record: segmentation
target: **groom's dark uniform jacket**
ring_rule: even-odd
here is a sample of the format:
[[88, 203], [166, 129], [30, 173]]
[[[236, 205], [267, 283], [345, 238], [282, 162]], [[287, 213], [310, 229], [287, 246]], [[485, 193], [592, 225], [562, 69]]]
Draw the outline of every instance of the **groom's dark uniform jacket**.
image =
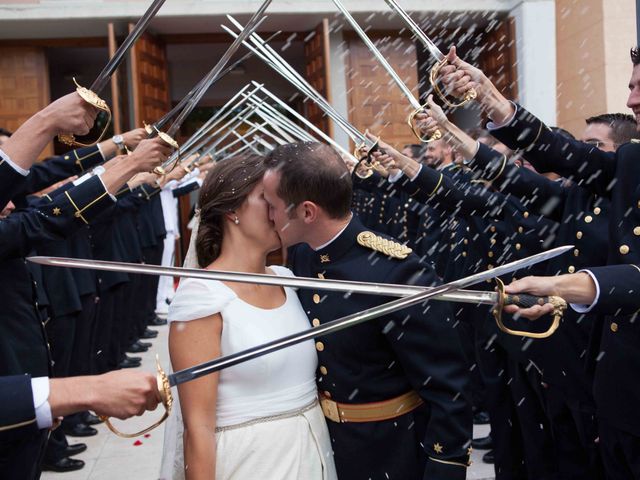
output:
[[[353, 480], [364, 479], [464, 479], [469, 461], [472, 420], [467, 394], [468, 370], [450, 304], [443, 302], [429, 302], [369, 321], [354, 327], [317, 339], [316, 346], [319, 360], [318, 383], [323, 410], [327, 418], [339, 477]], [[296, 276], [429, 286], [438, 283], [434, 271], [401, 245], [369, 232], [355, 215], [345, 230], [325, 248], [315, 251], [304, 243], [289, 249], [289, 262]], [[301, 289], [298, 293], [304, 309], [314, 326], [391, 301], [391, 297]]]

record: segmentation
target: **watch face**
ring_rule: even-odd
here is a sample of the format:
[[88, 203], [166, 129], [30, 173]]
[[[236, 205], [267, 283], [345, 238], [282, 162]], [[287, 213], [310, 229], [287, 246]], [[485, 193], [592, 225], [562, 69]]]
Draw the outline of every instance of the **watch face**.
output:
[[122, 135], [114, 135], [112, 139], [114, 143], [118, 144], [122, 144], [124, 143], [124, 139]]

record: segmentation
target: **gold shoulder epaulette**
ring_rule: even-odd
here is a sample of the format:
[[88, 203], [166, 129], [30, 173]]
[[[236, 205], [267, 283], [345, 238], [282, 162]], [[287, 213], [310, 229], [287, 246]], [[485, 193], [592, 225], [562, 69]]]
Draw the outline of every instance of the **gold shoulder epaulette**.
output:
[[400, 259], [405, 259], [412, 251], [412, 249], [404, 245], [381, 237], [369, 231], [363, 231], [357, 237], [357, 241], [360, 245], [382, 253], [390, 257]]

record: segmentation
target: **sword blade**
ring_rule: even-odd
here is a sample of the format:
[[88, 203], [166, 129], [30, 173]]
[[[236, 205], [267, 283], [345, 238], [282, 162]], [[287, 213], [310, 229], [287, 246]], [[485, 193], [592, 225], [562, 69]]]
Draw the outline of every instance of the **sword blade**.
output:
[[443, 53], [435, 44], [424, 32], [421, 28], [395, 0], [385, 0], [389, 7], [397, 13], [416, 37], [429, 51], [439, 62], [446, 56]]
[[414, 109], [420, 109], [422, 106], [411, 90], [407, 86], [375, 45], [341, 2], [340, 0], [333, 0], [333, 2], [343, 15], [354, 30], [365, 44], [370, 51], [387, 72], [409, 101]]
[[154, 1], [136, 24], [125, 40], [116, 51], [114, 55], [109, 61], [94, 81], [89, 89], [95, 93], [98, 94], [106, 87], [113, 73], [122, 62], [126, 54], [145, 30], [150, 22], [166, 0], [154, 0]]
[[424, 303], [437, 296], [444, 294], [533, 265], [553, 257], [568, 250], [565, 246], [551, 251], [545, 252], [493, 269], [442, 285], [438, 287], [380, 305], [294, 334], [230, 355], [210, 361], [176, 372], [168, 377], [171, 386], [175, 386], [216, 372], [253, 359], [312, 339], [316, 339], [408, 307]]
[[220, 73], [236, 51], [243, 43], [245, 38], [252, 34], [265, 19], [264, 13], [270, 4], [272, 0], [265, 0], [260, 7], [249, 20], [243, 31], [234, 41], [212, 70], [208, 74], [203, 81], [202, 86], [189, 100], [167, 132], [169, 136], [174, 137], [183, 123], [204, 95], [213, 82], [216, 80], [216, 76]]

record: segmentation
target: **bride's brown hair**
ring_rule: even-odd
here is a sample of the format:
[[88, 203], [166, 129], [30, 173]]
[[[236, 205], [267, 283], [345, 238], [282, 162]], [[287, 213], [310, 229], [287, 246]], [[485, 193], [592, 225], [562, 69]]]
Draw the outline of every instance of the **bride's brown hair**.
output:
[[263, 177], [265, 170], [262, 157], [255, 155], [249, 156], [236, 156], [218, 162], [209, 172], [202, 186], [198, 202], [200, 209], [200, 222], [196, 239], [196, 251], [199, 264], [203, 267], [208, 266], [219, 256], [224, 233], [224, 216], [240, 207], [257, 184]]

